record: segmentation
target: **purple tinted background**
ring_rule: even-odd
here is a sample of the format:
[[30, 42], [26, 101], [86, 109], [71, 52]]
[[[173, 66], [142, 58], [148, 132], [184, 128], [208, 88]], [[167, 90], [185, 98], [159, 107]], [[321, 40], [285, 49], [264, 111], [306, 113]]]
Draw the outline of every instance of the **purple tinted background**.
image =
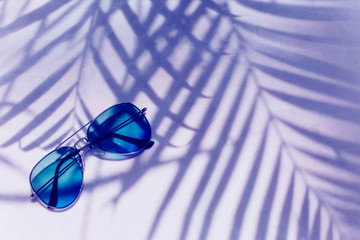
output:
[[[55, 1], [1, 0], [0, 8], [0, 239], [268, 239], [357, 239], [360, 219], [359, 106], [359, 58], [358, 3], [350, 1], [279, 1], [221, 0], [207, 1], [89, 0]], [[91, 156], [87, 158], [83, 192], [77, 204], [67, 212], [53, 213], [30, 201], [29, 173], [37, 161], [78, 128], [108, 107], [119, 102], [132, 102], [140, 108], [148, 106], [147, 117], [152, 125], [155, 147], [132, 160], [116, 162], [106, 161]]]

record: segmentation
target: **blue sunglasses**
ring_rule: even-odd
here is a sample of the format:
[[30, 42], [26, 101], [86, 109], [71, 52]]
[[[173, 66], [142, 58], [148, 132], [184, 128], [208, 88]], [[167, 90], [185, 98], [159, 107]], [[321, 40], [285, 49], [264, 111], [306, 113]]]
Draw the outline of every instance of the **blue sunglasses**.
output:
[[[101, 158], [107, 159], [118, 160], [133, 157], [145, 150], [152, 147], [154, 143], [151, 139], [151, 128], [149, 123], [144, 114], [147, 108], [141, 110], [131, 103], [123, 103], [112, 106], [103, 112], [93, 120], [86, 124], [78, 130], [37, 163], [31, 172], [29, 178], [32, 191], [32, 198], [37, 197], [46, 207], [55, 211], [59, 211], [64, 210], [72, 206], [78, 198], [82, 190], [83, 174], [84, 170], [82, 156], [91, 149], [93, 154]], [[73, 147], [61, 146], [67, 141], [81, 130], [88, 125], [87, 133], [87, 137], [79, 139]]]

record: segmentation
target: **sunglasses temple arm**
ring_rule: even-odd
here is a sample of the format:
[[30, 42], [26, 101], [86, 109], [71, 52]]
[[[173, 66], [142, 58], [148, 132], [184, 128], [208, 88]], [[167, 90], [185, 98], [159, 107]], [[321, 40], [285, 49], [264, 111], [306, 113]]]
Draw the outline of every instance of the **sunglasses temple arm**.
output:
[[61, 146], [71, 138], [79, 132], [84, 128], [90, 124], [93, 120], [90, 121], [84, 125], [74, 133], [70, 136], [67, 138], [56, 147], [57, 150], [60, 146]]
[[58, 178], [64, 173], [74, 164], [75, 164], [78, 158], [74, 159], [67, 165], [61, 170], [60, 169], [62, 165], [63, 165], [65, 161], [74, 156], [74, 154], [69, 154], [71, 155], [67, 155], [62, 159], [61, 159], [55, 170], [55, 172], [54, 176], [37, 190], [36, 191], [34, 190], [36, 194], [42, 191], [44, 188], [46, 186], [52, 182], [53, 185], [51, 193], [49, 202], [49, 206], [53, 206], [57, 204], [58, 194], [57, 195], [58, 189]]
[[68, 165], [67, 164], [63, 170], [60, 170], [61, 166], [65, 163], [65, 161], [74, 156], [74, 152], [73, 154], [70, 154], [70, 156], [66, 156], [65, 158], [60, 161], [55, 170], [55, 175], [53, 181], [53, 185], [49, 201], [49, 205], [51, 206], [55, 206], [57, 204], [58, 200], [58, 178], [70, 168], [78, 159], [79, 158], [73, 159]]
[[54, 177], [53, 184], [50, 197], [49, 201], [49, 205], [51, 206], [55, 206], [57, 204], [58, 200], [58, 172], [57, 174], [58, 170], [59, 169], [55, 169], [57, 170], [56, 172], [56, 176]]
[[109, 134], [108, 134], [98, 140], [99, 141], [101, 141], [108, 137], [113, 137], [118, 138], [122, 140], [124, 140], [133, 144], [139, 147], [143, 147], [147, 148], [147, 149], [152, 147], [154, 143], [153, 141], [144, 140], [131, 137], [119, 134], [113, 133]]

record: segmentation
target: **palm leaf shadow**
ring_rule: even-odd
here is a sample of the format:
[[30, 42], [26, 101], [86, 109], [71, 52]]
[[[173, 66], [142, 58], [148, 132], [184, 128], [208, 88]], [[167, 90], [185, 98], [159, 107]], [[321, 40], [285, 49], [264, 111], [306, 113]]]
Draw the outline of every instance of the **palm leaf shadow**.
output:
[[[296, 150], [326, 165], [358, 175], [360, 167], [358, 163], [342, 159], [342, 163], [291, 143], [285, 136], [278, 124], [285, 126], [301, 136], [342, 153], [358, 154], [360, 149], [357, 143], [324, 135], [299, 123], [283, 119], [271, 111], [271, 103], [264, 95], [269, 94], [285, 103], [292, 105], [296, 110], [300, 109], [353, 124], [357, 124], [360, 110], [341, 104], [334, 104], [280, 90], [269, 89], [261, 85], [257, 73], [261, 72], [293, 87], [304, 89], [353, 104], [358, 104], [357, 73], [340, 66], [274, 46], [258, 39], [274, 39], [284, 44], [290, 39], [337, 45], [357, 44], [343, 39], [313, 36], [269, 29], [258, 24], [239, 21], [226, 4], [203, 2], [190, 14], [186, 12], [191, 2], [183, 1], [172, 11], [162, 1], [153, 1], [146, 19], [142, 21], [127, 1], [113, 1], [107, 13], [96, 3], [90, 5], [83, 15], [65, 32], [32, 55], [31, 48], [38, 40], [37, 36], [29, 40], [27, 52], [20, 64], [0, 77], [1, 87], [10, 85], [36, 65], [61, 44], [73, 40], [85, 23], [92, 18], [92, 23], [83, 39], [84, 47], [80, 53], [58, 67], [57, 71], [43, 80], [40, 85], [1, 116], [0, 125], [4, 125], [18, 116], [42, 96], [50, 91], [52, 85], [62, 81], [67, 72], [80, 62], [79, 78], [47, 106], [45, 111], [34, 116], [25, 127], [14, 133], [1, 147], [6, 147], [17, 143], [31, 134], [33, 128], [51, 118], [58, 107], [81, 86], [81, 75], [85, 61], [91, 61], [100, 75], [99, 83], [107, 86], [117, 101], [132, 101], [141, 93], [147, 94], [161, 111], [155, 116], [152, 123], [153, 129], [158, 129], [165, 116], [175, 120], [172, 127], [164, 137], [155, 136], [161, 144], [155, 151], [154, 156], [159, 156], [170, 144], [178, 128], [185, 127], [197, 132], [183, 159], [177, 161], [179, 168], [153, 218], [147, 238], [154, 239], [165, 213], [168, 209], [198, 153], [215, 116], [215, 110], [224, 98], [234, 78], [241, 82], [224, 127], [218, 139], [229, 139], [234, 126], [242, 125], [241, 133], [233, 144], [235, 148], [216, 187], [202, 220], [199, 239], [208, 239], [215, 224], [215, 215], [234, 174], [234, 166], [246, 161], [253, 164], [236, 208], [227, 238], [236, 239], [245, 231], [246, 211], [251, 203], [260, 178], [260, 168], [267, 159], [266, 148], [271, 142], [270, 128], [274, 128], [281, 142], [275, 151], [277, 155], [263, 202], [259, 201], [259, 214], [255, 235], [257, 239], [266, 239], [271, 231], [271, 216], [277, 213], [280, 217], [275, 234], [278, 239], [286, 239], [291, 232], [290, 221], [295, 208], [300, 208], [296, 237], [300, 239], [335, 239], [337, 234], [344, 238], [350, 237], [344, 231], [339, 219], [346, 216], [346, 211], [337, 209], [320, 190], [308, 181], [309, 176], [316, 177], [328, 182], [327, 190], [332, 193], [331, 184], [341, 185], [351, 193], [359, 189], [343, 181], [335, 182], [320, 173], [308, 171], [297, 165], [298, 155], [292, 153], [290, 159], [283, 157]], [[265, 14], [302, 21], [311, 20], [323, 23], [347, 19], [348, 9], [307, 6], [285, 5], [246, 0], [237, 2], [241, 5]], [[218, 163], [222, 160], [220, 156], [227, 142], [219, 140], [218, 145], [208, 151], [212, 159], [206, 165], [184, 214], [179, 238], [187, 240], [198, 208]], [[221, 77], [221, 83], [209, 100], [209, 108], [199, 129], [192, 129], [185, 124], [184, 120], [195, 106], [195, 101], [204, 97], [202, 92], [210, 83], [210, 79], [225, 57], [232, 59]], [[112, 199], [116, 202], [143, 177], [147, 170], [162, 165], [155, 157], [144, 166], [136, 158], [134, 167], [126, 173], [104, 178], [90, 184], [84, 190], [90, 192], [108, 182], [119, 181], [123, 186], [122, 190]], [[109, 41], [117, 56], [123, 63], [128, 73], [140, 87], [125, 91], [113, 75], [114, 69], [107, 65], [100, 43], [94, 42], [92, 33], [99, 28], [104, 28], [103, 40]], [[52, 1], [20, 17], [12, 23], [0, 28], [0, 38], [20, 32], [31, 24], [43, 21], [54, 12], [71, 3]], [[64, 125], [71, 117], [75, 120], [66, 133], [71, 132], [73, 127], [82, 124], [83, 120], [74, 106], [57, 121], [53, 122], [49, 129], [22, 149], [28, 151], [40, 146], [47, 148], [54, 146], [64, 135], [59, 136], [56, 130]], [[120, 38], [110, 23], [112, 14], [121, 12], [137, 38], [137, 45], [132, 54], [128, 54]], [[250, 159], [242, 159], [241, 154], [246, 150], [244, 145], [252, 136], [251, 128], [257, 111], [263, 111], [268, 116], [263, 119], [264, 129], [260, 134], [261, 140], [257, 145], [257, 154]], [[166, 97], [160, 98], [148, 82], [160, 68], [174, 80]], [[315, 77], [251, 60], [250, 51], [254, 51], [268, 58], [323, 77], [332, 78], [332, 82], [322, 81]], [[185, 39], [194, 47], [181, 69], [176, 69], [168, 59]], [[192, 32], [193, 24], [205, 17], [211, 26], [200, 41]], [[168, 110], [182, 89], [191, 92], [177, 115]], [[292, 161], [295, 166], [287, 188], [281, 185], [282, 166], [284, 161]], [[202, 62], [204, 53], [210, 56], [195, 84], [190, 86], [187, 81], [195, 67]], [[300, 173], [305, 190], [302, 203], [296, 206], [294, 188], [299, 184], [294, 176]], [[136, 63], [144, 52], [149, 53], [153, 61], [143, 69], [138, 68]], [[90, 120], [91, 114], [81, 94], [77, 94], [75, 101]], [[158, 15], [165, 17], [165, 21], [151, 36], [148, 31]], [[220, 37], [221, 23], [224, 19], [233, 24], [232, 29]], [[240, 123], [234, 122], [242, 107], [249, 109], [244, 121]], [[274, 206], [277, 199], [277, 194], [282, 194], [283, 206], [278, 212]], [[255, 86], [257, 90], [251, 96], [253, 101], [245, 102], [250, 88]], [[159, 50], [156, 46], [157, 39], [165, 39], [166, 46]], [[257, 35], [258, 41], [244, 36], [244, 31]], [[316, 212], [310, 210], [314, 203], [309, 196], [315, 196], [317, 203]], [[231, 53], [227, 51], [234, 39], [238, 45]], [[246, 69], [242, 76], [238, 76], [236, 70], [240, 65]], [[328, 222], [325, 235], [320, 229], [325, 223], [325, 217]], [[221, 38], [218, 48], [212, 45], [215, 38]], [[348, 202], [358, 198], [357, 194], [350, 194]], [[64, 16], [82, 5], [75, 4]], [[47, 143], [48, 136], [56, 137], [53, 143]], [[0, 194], [0, 201], [13, 200]], [[51, 29], [41, 28], [38, 32], [46, 32]], [[210, 10], [216, 12], [216, 17], [211, 17]]]
[[319, 7], [290, 4], [285, 4], [269, 2], [265, 2], [248, 0], [237, 0], [240, 4], [260, 12], [292, 19], [308, 20], [325, 21], [334, 21], [345, 20], [349, 18], [351, 12], [349, 8], [341, 8], [339, 7], [335, 8], [331, 6], [329, 7], [325, 7], [317, 6]]

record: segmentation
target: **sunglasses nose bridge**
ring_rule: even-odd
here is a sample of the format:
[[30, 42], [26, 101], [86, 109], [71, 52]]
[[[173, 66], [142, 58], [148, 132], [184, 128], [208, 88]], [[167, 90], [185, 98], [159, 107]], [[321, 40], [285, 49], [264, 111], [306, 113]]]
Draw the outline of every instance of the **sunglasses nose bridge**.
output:
[[79, 152], [83, 151], [84, 152], [85, 152], [91, 148], [91, 144], [89, 140], [88, 139], [84, 137], [85, 138], [81, 138], [74, 144], [74, 148]]

